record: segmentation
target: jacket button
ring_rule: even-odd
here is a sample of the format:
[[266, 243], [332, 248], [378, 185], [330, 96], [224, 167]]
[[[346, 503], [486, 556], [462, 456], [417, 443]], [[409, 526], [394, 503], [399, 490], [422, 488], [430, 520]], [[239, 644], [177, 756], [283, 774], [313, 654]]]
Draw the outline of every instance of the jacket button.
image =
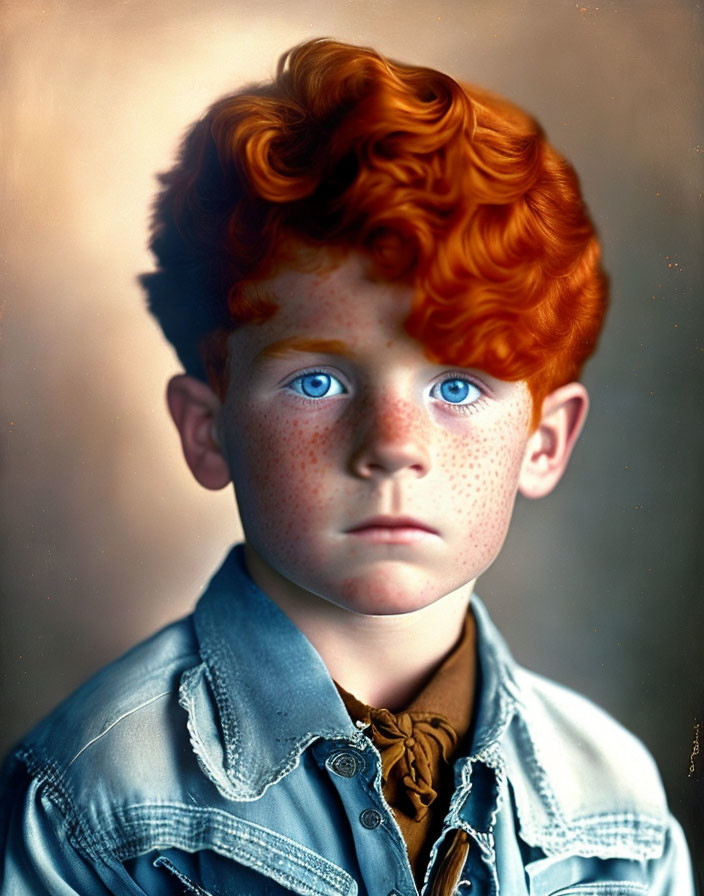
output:
[[329, 760], [329, 768], [336, 774], [345, 778], [350, 778], [354, 776], [359, 769], [361, 764], [360, 761], [354, 753], [345, 751], [333, 755]]
[[360, 823], [366, 828], [371, 830], [376, 828], [382, 823], [382, 816], [377, 810], [368, 808], [362, 811], [360, 815]]

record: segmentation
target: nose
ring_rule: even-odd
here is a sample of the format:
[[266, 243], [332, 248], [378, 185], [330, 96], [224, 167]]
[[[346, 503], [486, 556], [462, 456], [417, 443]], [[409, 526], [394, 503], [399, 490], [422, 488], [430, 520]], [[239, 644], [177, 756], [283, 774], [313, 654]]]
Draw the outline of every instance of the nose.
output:
[[367, 479], [386, 476], [420, 478], [428, 474], [430, 466], [428, 423], [422, 410], [407, 401], [400, 400], [393, 402], [385, 401], [375, 405], [369, 404], [364, 408], [355, 428], [357, 433], [351, 457], [351, 469], [356, 476]]

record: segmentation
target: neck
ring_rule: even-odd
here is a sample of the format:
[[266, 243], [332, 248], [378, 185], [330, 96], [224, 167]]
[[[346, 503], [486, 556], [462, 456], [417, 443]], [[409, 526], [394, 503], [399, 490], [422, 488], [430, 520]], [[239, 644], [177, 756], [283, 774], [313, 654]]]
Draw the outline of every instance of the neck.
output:
[[[397, 712], [409, 704], [456, 645], [462, 634], [474, 581], [444, 596], [428, 606], [409, 613], [379, 616], [357, 614], [294, 585], [260, 562], [253, 552], [247, 551], [247, 563], [250, 574], [258, 586], [283, 610], [317, 650], [333, 679], [363, 703]], [[472, 680], [468, 684], [471, 700], [475, 684]]]

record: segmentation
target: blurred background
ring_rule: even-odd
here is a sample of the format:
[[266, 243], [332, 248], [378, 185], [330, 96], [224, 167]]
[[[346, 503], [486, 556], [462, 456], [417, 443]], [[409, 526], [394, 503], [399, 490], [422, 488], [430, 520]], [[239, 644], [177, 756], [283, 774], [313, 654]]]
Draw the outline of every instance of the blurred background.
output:
[[543, 502], [519, 502], [506, 547], [478, 589], [521, 663], [587, 693], [643, 739], [660, 764], [673, 809], [686, 828], [702, 872], [704, 753], [690, 776], [694, 728], [704, 715], [704, 312], [702, 296], [704, 244], [704, 14], [702, 3], [671, 0], [589, 4], [555, 0], [269, 0], [124, 0], [112, 4], [89, 0], [6, 1], [0, 5], [0, 208], [3, 327], [0, 348], [1, 573], [0, 588], [0, 752], [97, 668], [168, 621], [189, 612], [209, 576], [240, 532], [231, 492], [205, 492], [190, 478], [165, 407], [164, 386], [177, 361], [145, 309], [135, 277], [152, 266], [144, 244], [155, 173], [169, 167], [184, 127], [220, 94], [272, 75], [279, 54], [306, 38], [325, 35], [374, 46], [395, 58], [437, 67], [505, 94], [538, 117], [551, 139], [575, 165], [603, 242], [612, 282], [612, 307], [599, 351], [585, 372], [593, 409], [565, 481]]

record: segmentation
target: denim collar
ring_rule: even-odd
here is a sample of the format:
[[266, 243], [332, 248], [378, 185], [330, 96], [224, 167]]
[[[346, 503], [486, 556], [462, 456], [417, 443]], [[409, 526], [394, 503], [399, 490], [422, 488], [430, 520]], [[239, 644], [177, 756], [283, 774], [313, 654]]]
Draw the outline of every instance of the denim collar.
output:
[[475, 697], [477, 705], [471, 752], [472, 756], [479, 757], [493, 753], [498, 747], [514, 715], [521, 705], [519, 688], [516, 682], [516, 664], [503, 638], [491, 620], [485, 607], [476, 595], [472, 595], [471, 604], [477, 627], [478, 672]]
[[[625, 848], [635, 858], [651, 858], [662, 846], [667, 812], [661, 798], [635, 792], [623, 761], [643, 767], [644, 778], [651, 779], [650, 760], [634, 740], [587, 702], [519, 668], [479, 599], [473, 596], [471, 606], [476, 619], [479, 674], [473, 740], [468, 756], [459, 760], [455, 768], [458, 790], [453, 804], [459, 809], [468, 800], [473, 765], [480, 762], [511, 784], [521, 833], [527, 843], [557, 852], [568, 844], [579, 853], [612, 857]], [[228, 800], [253, 801], [298, 765], [305, 749], [317, 739], [340, 740], [364, 750], [369, 745], [364, 735], [354, 726], [319, 654], [285, 614], [253, 583], [245, 567], [243, 545], [234, 547], [195, 608], [194, 624], [203, 663], [183, 674], [179, 700], [187, 712], [192, 745], [203, 770]], [[585, 721], [583, 731], [575, 715], [576, 700]], [[491, 827], [499, 806], [493, 805]], [[619, 760], [625, 746], [628, 758]], [[603, 727], [603, 737], [593, 737]]]
[[[255, 799], [298, 764], [301, 754], [316, 738], [339, 739], [360, 743], [361, 734], [353, 724], [319, 654], [291, 620], [253, 582], [246, 569], [243, 545], [234, 546], [197, 605], [193, 618], [203, 666], [185, 673], [180, 700], [188, 712], [192, 743], [205, 769], [229, 798]], [[479, 755], [495, 750], [516, 708], [517, 690], [512, 657], [480, 601], [473, 595], [472, 606], [477, 622], [481, 693], [476, 719], [472, 754]]]
[[[362, 736], [353, 724], [319, 654], [289, 618], [254, 583], [246, 570], [243, 544], [234, 547], [195, 608], [194, 623], [204, 667], [187, 673], [182, 684], [181, 701], [189, 712], [192, 744], [209, 773], [216, 772], [217, 782], [230, 798], [255, 799], [297, 765], [303, 751], [317, 738], [358, 740]], [[217, 719], [209, 718], [207, 703], [215, 702]], [[222, 766], [231, 787], [224, 786], [217, 767]], [[206, 693], [200, 673], [204, 671], [209, 687]], [[213, 722], [219, 726], [222, 738], [218, 738]]]
[[[521, 837], [526, 843], [544, 850], [546, 854], [557, 854], [568, 849], [579, 855], [596, 855], [605, 859], [624, 857], [640, 860], [653, 859], [662, 853], [667, 824], [667, 809], [661, 788], [633, 788], [633, 782], [658, 780], [651, 758], [638, 741], [587, 700], [518, 666], [482, 603], [474, 596], [471, 603], [476, 620], [480, 676], [477, 689], [478, 711], [470, 756], [457, 762], [456, 775], [460, 789], [468, 795], [473, 765], [478, 761], [492, 769], [499, 783], [504, 777], [511, 786]], [[496, 822], [498, 803], [490, 815], [489, 828]]]

